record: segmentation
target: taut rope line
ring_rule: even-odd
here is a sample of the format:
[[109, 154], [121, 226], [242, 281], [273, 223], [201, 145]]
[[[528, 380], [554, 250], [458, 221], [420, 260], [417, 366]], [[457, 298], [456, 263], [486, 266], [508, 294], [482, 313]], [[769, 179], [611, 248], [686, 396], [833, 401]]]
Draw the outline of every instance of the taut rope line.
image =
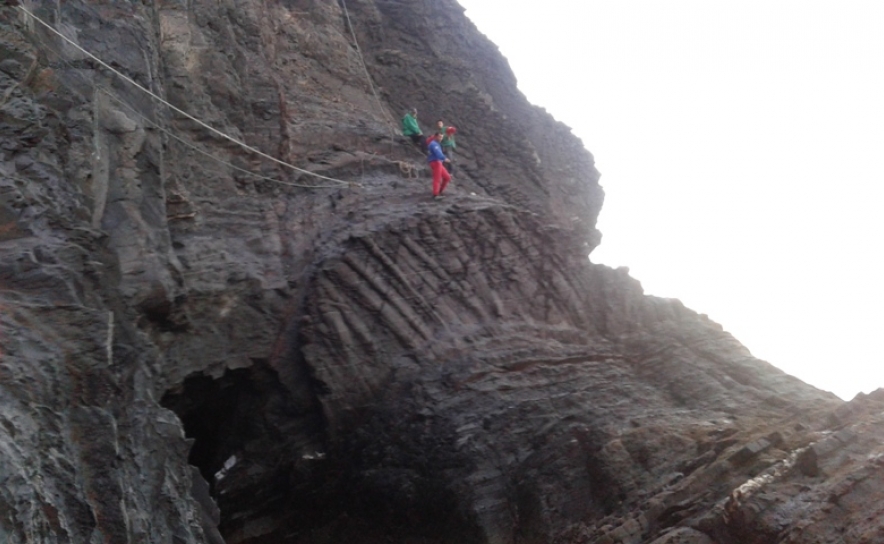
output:
[[195, 122], [204, 128], [221, 137], [255, 154], [292, 170], [345, 186], [350, 186], [351, 182], [325, 176], [300, 168], [265, 153], [215, 128], [165, 100], [83, 48], [78, 44], [32, 13], [20, 4], [19, 9], [79, 51], [87, 56], [122, 79], [177, 113]]
[[[374, 85], [373, 80], [368, 70], [367, 65], [352, 24], [346, 2], [346, 0], [341, 0], [341, 1], [348, 27], [352, 36], [355, 48], [360, 60], [361, 65], [368, 81], [370, 88], [382, 112], [389, 122], [391, 119], [378, 94]], [[395, 129], [391, 129], [391, 135], [395, 138]], [[395, 127], [395, 123], [393, 123], [390, 128]]]
[[178, 136], [135, 108], [106, 87], [97, 83], [88, 81], [83, 75], [77, 73], [75, 66], [65, 59], [64, 55], [38, 37], [37, 41], [48, 51], [57, 56], [60, 62], [72, 70], [71, 76], [78, 79], [87, 86], [92, 85], [98, 91], [103, 93], [115, 102], [141, 119], [148, 127], [159, 131], [190, 149], [228, 168], [261, 180], [294, 187], [315, 189], [324, 188], [337, 188], [341, 185], [307, 185], [283, 180], [262, 175], [235, 165], [218, 157], [188, 141]]

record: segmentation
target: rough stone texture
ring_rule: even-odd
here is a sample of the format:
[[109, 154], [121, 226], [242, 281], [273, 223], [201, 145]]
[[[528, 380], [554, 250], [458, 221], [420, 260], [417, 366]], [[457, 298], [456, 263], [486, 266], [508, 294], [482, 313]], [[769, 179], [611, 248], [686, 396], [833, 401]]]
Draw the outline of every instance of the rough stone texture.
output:
[[[316, 0], [71, 1], [22, 3], [71, 39], [166, 100], [248, 145], [302, 168], [353, 183], [338, 185], [286, 169], [231, 142], [151, 99], [12, 7], [0, 7], [0, 542], [23, 542], [434, 543], [871, 543], [884, 541], [881, 511], [884, 406], [881, 392], [845, 404], [758, 360], [716, 324], [673, 301], [647, 297], [628, 272], [593, 264], [585, 257], [601, 240], [594, 223], [603, 199], [592, 157], [566, 127], [525, 102], [504, 59], [449, 0], [349, 0], [346, 4]], [[441, 116], [459, 127], [456, 178], [445, 200], [432, 202], [422, 156], [394, 130], [401, 111], [416, 104], [424, 122]], [[348, 13], [364, 56], [365, 69], [346, 22]]]

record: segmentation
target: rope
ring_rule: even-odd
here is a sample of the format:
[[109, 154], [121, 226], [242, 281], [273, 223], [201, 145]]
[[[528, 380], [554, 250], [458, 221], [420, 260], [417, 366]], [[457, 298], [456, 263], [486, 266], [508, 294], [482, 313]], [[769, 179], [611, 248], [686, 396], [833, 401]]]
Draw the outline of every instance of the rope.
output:
[[197, 152], [218, 163], [231, 169], [258, 179], [284, 185], [302, 188], [336, 188], [340, 185], [308, 185], [282, 180], [261, 175], [235, 165], [218, 157], [186, 140], [154, 121], [121, 98], [115, 95], [113, 91], [102, 85], [88, 80], [78, 72], [75, 66], [63, 58], [61, 53], [38, 37], [37, 39], [45, 49], [55, 54], [61, 62], [71, 69], [71, 75], [87, 85], [93, 86], [118, 104], [138, 117], [147, 125], [159, 131], [190, 149]]
[[295, 166], [265, 153], [211, 126], [183, 110], [173, 105], [100, 59], [58, 31], [53, 27], [32, 13], [20, 4], [19, 9], [79, 51], [87, 56], [122, 79], [177, 113], [195, 122], [204, 128], [221, 137], [257, 155], [290, 169], [321, 179], [342, 185], [348, 186], [352, 184], [346, 181], [321, 175]]
[[380, 109], [385, 115], [388, 122], [391, 122], [391, 137], [395, 140], [395, 123], [392, 122], [389, 114], [383, 104], [376, 90], [371, 76], [367, 68], [367, 65], [352, 24], [346, 2], [346, 0], [341, 0], [341, 4], [343, 8], [348, 28], [353, 39], [354, 45], [360, 60], [360, 62], [372, 92], [378, 104]]
[[191, 149], [213, 160], [222, 165], [238, 172], [252, 176], [260, 180], [272, 182], [284, 185], [305, 188], [335, 188], [339, 185], [306, 185], [282, 180], [265, 176], [237, 166], [214, 155], [204, 150], [180, 137], [151, 120], [101, 85], [95, 84], [96, 88], [113, 100], [139, 117], [147, 124], [190, 149]]
[[[384, 106], [378, 94], [375, 89], [372, 78], [367, 68], [366, 62], [354, 30], [347, 6], [346, 0], [340, 0], [352, 39], [371, 90], [381, 110], [386, 116], [391, 128], [391, 155], [392, 153], [393, 140], [395, 142], [397, 122]], [[424, 157], [426, 156], [418, 150], [414, 151]], [[414, 147], [409, 146], [412, 150]]]
[[291, 182], [265, 176], [237, 166], [227, 161], [223, 160], [176, 135], [158, 124], [152, 121], [101, 85], [94, 85], [102, 92], [117, 103], [125, 107], [141, 118], [144, 122], [187, 147], [231, 169], [251, 176], [260, 180], [267, 181], [289, 186], [305, 188], [336, 188], [340, 185], [308, 185]]
[[401, 160], [392, 160], [385, 157], [379, 156], [375, 153], [371, 153], [372, 159], [392, 164], [397, 165], [401, 174], [410, 179], [415, 179], [419, 177], [418, 173], [420, 166], [413, 163]]
[[408, 163], [404, 161], [396, 161], [396, 163], [399, 167], [401, 173], [409, 179], [414, 179], [418, 177], [417, 172], [415, 167], [412, 163]]

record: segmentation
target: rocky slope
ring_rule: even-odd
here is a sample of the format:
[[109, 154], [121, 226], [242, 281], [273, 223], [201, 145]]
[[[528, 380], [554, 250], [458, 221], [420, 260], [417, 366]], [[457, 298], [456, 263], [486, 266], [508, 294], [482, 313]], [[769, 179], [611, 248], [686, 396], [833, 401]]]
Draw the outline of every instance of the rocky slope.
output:
[[[674, 301], [647, 297], [627, 272], [593, 264], [585, 257], [601, 240], [594, 223], [603, 199], [592, 157], [567, 128], [524, 100], [503, 57], [467, 20], [454, 0], [128, 1], [21, 2], [71, 44], [17, 7], [0, 7], [0, 515], [0, 540], [5, 542], [450, 543], [871, 543], [884, 541], [881, 508], [884, 396], [877, 394], [844, 403], [759, 361], [719, 326]], [[432, 201], [421, 155], [396, 132], [396, 119], [409, 106], [418, 106], [426, 129], [439, 116], [460, 128], [455, 181], [445, 200]], [[188, 118], [183, 111], [264, 154], [257, 154]], [[175, 107], [165, 105], [112, 72], [116, 70]], [[279, 160], [345, 183], [313, 177], [275, 162]]]

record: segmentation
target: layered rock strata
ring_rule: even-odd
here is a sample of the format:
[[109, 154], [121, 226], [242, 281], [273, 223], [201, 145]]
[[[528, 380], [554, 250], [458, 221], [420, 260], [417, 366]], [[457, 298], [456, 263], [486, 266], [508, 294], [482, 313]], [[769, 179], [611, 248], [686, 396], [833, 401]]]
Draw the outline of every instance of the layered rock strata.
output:
[[[592, 157], [562, 124], [525, 102], [504, 59], [452, 1], [115, 1], [21, 2], [64, 39], [15, 6], [0, 8], [0, 512], [0, 539], [6, 542], [457, 543], [607, 542], [612, 543], [878, 542], [883, 524], [875, 505], [881, 477], [881, 399], [874, 395], [845, 404], [758, 360], [718, 325], [673, 301], [647, 297], [627, 272], [593, 264], [586, 257], [601, 240], [594, 224], [603, 199]], [[418, 106], [422, 122], [441, 117], [460, 128], [454, 184], [443, 202], [432, 201], [422, 156], [396, 132], [396, 118], [407, 107]]]

